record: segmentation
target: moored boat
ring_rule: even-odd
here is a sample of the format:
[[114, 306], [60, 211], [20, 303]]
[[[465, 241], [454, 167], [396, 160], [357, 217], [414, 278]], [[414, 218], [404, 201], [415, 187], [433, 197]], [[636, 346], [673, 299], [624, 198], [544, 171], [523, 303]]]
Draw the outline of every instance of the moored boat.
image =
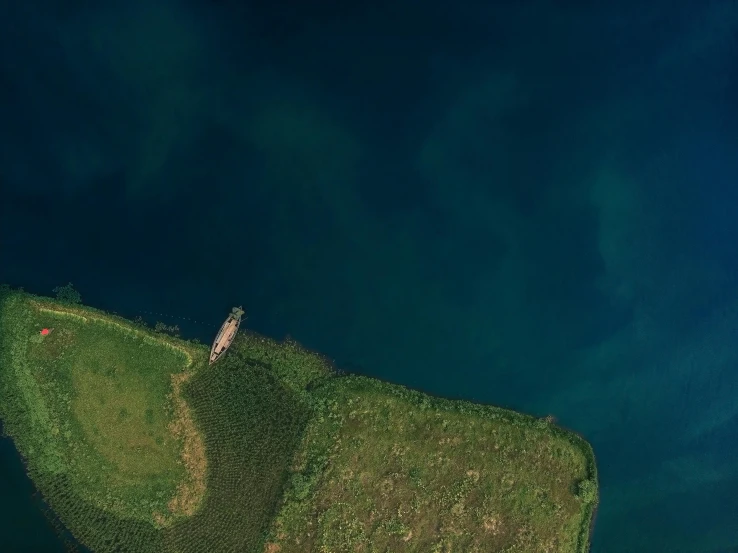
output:
[[220, 358], [220, 357], [228, 348], [231, 344], [239, 328], [241, 320], [244, 311], [241, 306], [233, 308], [231, 312], [221, 327], [212, 345], [211, 350], [209, 364], [211, 365]]

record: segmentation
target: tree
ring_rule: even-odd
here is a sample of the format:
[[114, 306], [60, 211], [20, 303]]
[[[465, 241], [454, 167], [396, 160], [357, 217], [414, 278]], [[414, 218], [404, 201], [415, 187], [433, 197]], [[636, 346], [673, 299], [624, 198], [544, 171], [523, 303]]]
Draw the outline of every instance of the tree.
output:
[[595, 481], [591, 479], [587, 479], [580, 482], [579, 481], [577, 497], [585, 503], [593, 503], [596, 499], [597, 491], [597, 487]]
[[71, 282], [70, 281], [67, 285], [54, 288], [53, 291], [56, 295], [56, 297], [60, 302], [72, 304], [77, 304], [81, 303], [81, 297], [80, 293], [75, 290]]

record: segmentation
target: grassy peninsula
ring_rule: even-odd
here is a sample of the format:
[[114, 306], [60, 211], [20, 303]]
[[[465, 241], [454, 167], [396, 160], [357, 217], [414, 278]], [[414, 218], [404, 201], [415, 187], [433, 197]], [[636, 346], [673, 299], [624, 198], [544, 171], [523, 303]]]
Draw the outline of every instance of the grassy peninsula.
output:
[[241, 331], [225, 358], [208, 367], [208, 348], [66, 299], [54, 300], [0, 287], [0, 417], [26, 462], [30, 476], [58, 517], [80, 541], [96, 552], [166, 553], [237, 552], [295, 553], [504, 552], [587, 552], [590, 524], [598, 498], [593, 451], [583, 439], [544, 420], [493, 407], [437, 398], [365, 377], [339, 375], [324, 358], [290, 341], [280, 343]]

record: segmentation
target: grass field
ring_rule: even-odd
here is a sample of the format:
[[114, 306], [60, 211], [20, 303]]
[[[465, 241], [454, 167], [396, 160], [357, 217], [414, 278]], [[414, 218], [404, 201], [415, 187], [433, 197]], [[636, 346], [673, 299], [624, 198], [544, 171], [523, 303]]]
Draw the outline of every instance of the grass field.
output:
[[[25, 416], [32, 421], [33, 433], [24, 435], [32, 455], [34, 443], [43, 452], [41, 469], [53, 473], [62, 472], [86, 501], [124, 517], [158, 521], [164, 525], [194, 506], [198, 498], [181, 499], [192, 487], [193, 477], [183, 459], [185, 448], [193, 439], [192, 427], [178, 434], [171, 430], [180, 428], [186, 415], [173, 393], [173, 377], [184, 374], [193, 361], [190, 353], [116, 321], [110, 317], [38, 300], [22, 301], [18, 299], [4, 304], [3, 325], [12, 327], [17, 340], [12, 363], [16, 373], [16, 392], [24, 398]], [[46, 337], [40, 334], [41, 328], [52, 329]]]
[[587, 550], [589, 525], [596, 497], [593, 457], [587, 443], [545, 422], [503, 410], [432, 398], [396, 386], [361, 377], [336, 378], [313, 393], [322, 399], [322, 412], [312, 422], [294, 466], [290, 489], [273, 528], [268, 551], [286, 553], [314, 551], [324, 553], [391, 552], [464, 553], [505, 552], [577, 553]]
[[[455, 553], [498, 552], [585, 553], [597, 497], [596, 469], [591, 448], [583, 439], [546, 421], [498, 408], [436, 398], [398, 386], [358, 376], [338, 376], [326, 359], [290, 341], [277, 342], [242, 330], [221, 362], [207, 366], [207, 347], [168, 336], [91, 308], [41, 298], [0, 287], [0, 416], [26, 461], [31, 478], [64, 524], [86, 545], [96, 552], [147, 553], [257, 552], [262, 553]], [[42, 337], [41, 328], [53, 329]]]

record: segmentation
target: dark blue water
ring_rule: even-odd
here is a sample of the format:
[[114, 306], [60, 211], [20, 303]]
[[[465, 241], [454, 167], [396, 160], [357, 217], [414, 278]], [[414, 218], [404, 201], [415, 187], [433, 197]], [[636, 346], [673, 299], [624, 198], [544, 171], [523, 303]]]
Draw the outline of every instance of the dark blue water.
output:
[[[232, 305], [245, 305], [250, 329], [278, 338], [288, 334], [359, 372], [437, 394], [506, 406], [538, 415], [552, 414], [592, 442], [599, 461], [602, 493], [592, 552], [730, 553], [738, 548], [738, 258], [738, 64], [738, 6], [733, 0], [667, 3], [503, 2], [408, 3], [284, 2], [159, 2], [57, 3], [34, 0], [0, 6], [0, 280], [44, 295], [71, 280], [86, 303], [133, 317], [145, 311], [167, 313], [189, 335], [207, 340]], [[33, 547], [44, 528], [26, 488], [3, 493], [0, 528], [20, 552]], [[5, 471], [21, 479], [17, 463]]]

